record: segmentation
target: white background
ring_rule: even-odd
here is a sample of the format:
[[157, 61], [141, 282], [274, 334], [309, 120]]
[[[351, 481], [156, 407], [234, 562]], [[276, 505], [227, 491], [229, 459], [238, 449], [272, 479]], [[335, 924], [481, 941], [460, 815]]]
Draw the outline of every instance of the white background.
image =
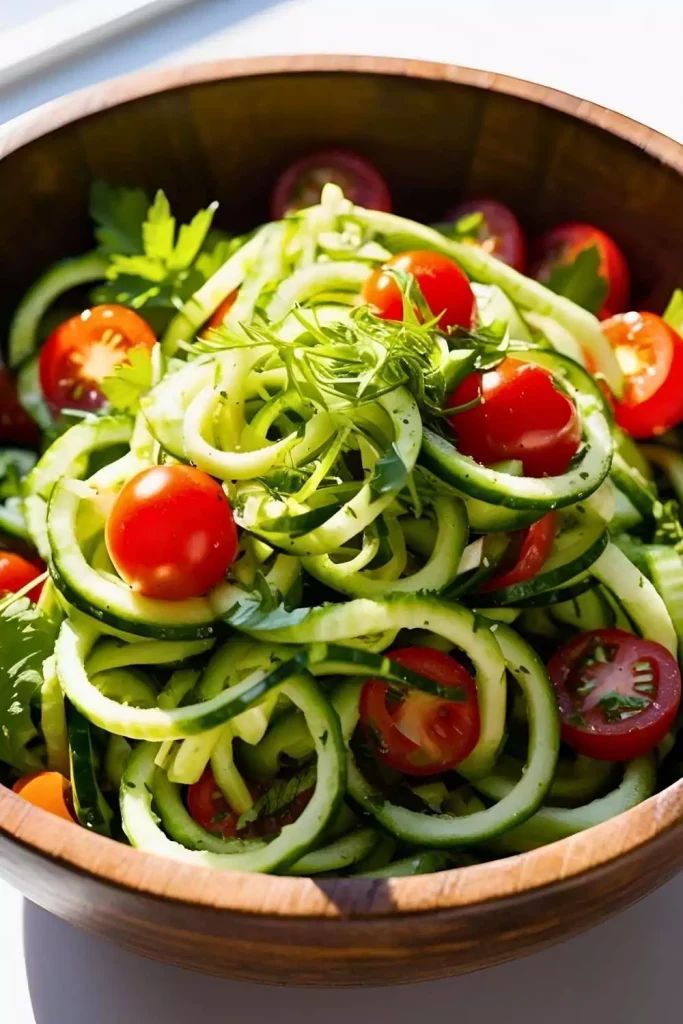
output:
[[[214, 1024], [246, 1020], [292, 1024], [306, 1021], [413, 1024], [416, 1020], [468, 1024], [575, 1024], [581, 1017], [589, 1024], [638, 1024], [664, 1017], [680, 1021], [680, 966], [683, 943], [683, 877], [634, 908], [586, 935], [528, 959], [464, 978], [400, 989], [333, 992], [271, 989], [201, 977], [143, 960], [73, 930], [32, 906], [0, 882], [0, 1023], [14, 1024], [187, 1024], [188, 1019]], [[373, 53], [448, 61], [514, 74], [567, 90], [617, 109], [683, 141], [681, 70], [683, 8], [677, 0], [413, 0], [197, 0], [187, 8], [0, 93], [0, 122], [75, 88], [151, 64], [220, 57], [303, 52]], [[0, 0], [0, 33], [59, 5], [58, 0]], [[117, 0], [91, 0], [112, 7]]]

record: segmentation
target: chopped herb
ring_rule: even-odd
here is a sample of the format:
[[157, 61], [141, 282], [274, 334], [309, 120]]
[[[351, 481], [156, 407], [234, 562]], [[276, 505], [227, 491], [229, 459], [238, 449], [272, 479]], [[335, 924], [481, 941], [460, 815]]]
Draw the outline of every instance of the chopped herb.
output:
[[598, 704], [608, 722], [617, 722], [638, 713], [650, 705], [651, 701], [646, 697], [629, 694], [623, 694], [613, 690], [600, 697]]
[[551, 290], [570, 299], [596, 315], [604, 303], [607, 293], [607, 282], [601, 271], [601, 255], [597, 245], [592, 245], [581, 250], [572, 261], [557, 265], [545, 283]]

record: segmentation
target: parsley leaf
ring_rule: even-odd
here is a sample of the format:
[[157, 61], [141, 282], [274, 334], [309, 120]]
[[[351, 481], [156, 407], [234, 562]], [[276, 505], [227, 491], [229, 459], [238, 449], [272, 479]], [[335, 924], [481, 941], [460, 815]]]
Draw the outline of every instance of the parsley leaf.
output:
[[601, 256], [597, 245], [592, 245], [581, 250], [572, 261], [557, 265], [545, 283], [551, 290], [570, 299], [591, 312], [597, 314], [605, 300], [607, 293], [607, 281], [600, 272], [601, 264]]
[[140, 346], [128, 350], [128, 362], [116, 366], [113, 375], [103, 379], [99, 386], [101, 391], [115, 409], [122, 412], [136, 413], [139, 408], [140, 399], [151, 387], [153, 380], [153, 373], [150, 353], [146, 347]]
[[[150, 206], [146, 193], [97, 182], [91, 193], [91, 212], [96, 222], [96, 236], [101, 247], [110, 257], [106, 283], [94, 289], [93, 298], [97, 303], [116, 302], [139, 309], [144, 306], [161, 307], [172, 312], [190, 297], [216, 268], [227, 247], [223, 239], [215, 246], [216, 252], [210, 256], [201, 252], [207, 241], [217, 203], [213, 203], [196, 214], [189, 223], [178, 226], [167, 197], [159, 190]], [[200, 255], [204, 257], [199, 266]]]
[[95, 223], [95, 236], [102, 251], [108, 253], [134, 254], [142, 251], [142, 224], [146, 216], [149, 205], [149, 196], [141, 189], [133, 189], [115, 185], [99, 180], [92, 183], [90, 195], [90, 214]]
[[0, 759], [23, 774], [43, 767], [41, 757], [28, 745], [39, 736], [31, 711], [32, 705], [38, 701], [43, 679], [42, 666], [45, 659], [53, 653], [58, 626], [26, 598], [10, 602], [0, 613]]
[[683, 335], [683, 289], [676, 289], [673, 293], [671, 298], [663, 315], [663, 320], [679, 334]]

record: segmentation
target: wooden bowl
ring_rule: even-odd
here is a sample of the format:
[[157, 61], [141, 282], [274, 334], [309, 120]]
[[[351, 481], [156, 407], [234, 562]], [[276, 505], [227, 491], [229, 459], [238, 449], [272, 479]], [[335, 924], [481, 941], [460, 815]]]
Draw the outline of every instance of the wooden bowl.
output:
[[[0, 135], [0, 219], [5, 257], [0, 282], [0, 312], [7, 313], [33, 278], [51, 261], [91, 245], [86, 196], [92, 177], [166, 190], [175, 209], [188, 215], [211, 199], [219, 199], [223, 225], [240, 229], [267, 218], [269, 192], [277, 173], [294, 157], [320, 145], [343, 144], [368, 156], [386, 176], [399, 211], [432, 221], [462, 195], [492, 195], [512, 205], [530, 231], [565, 219], [590, 220], [614, 235], [628, 253], [634, 276], [636, 300], [658, 310], [683, 278], [683, 148], [651, 130], [597, 106], [527, 82], [466, 69], [412, 61], [340, 57], [303, 57], [218, 63], [134, 76], [85, 91], [22, 119]], [[531, 952], [591, 925], [663, 884], [683, 863], [683, 783], [678, 783], [627, 813], [588, 832], [522, 856], [428, 876], [392, 880], [312, 880], [196, 870], [101, 838], [44, 813], [0, 786], [0, 873], [32, 900], [60, 917], [145, 955], [203, 971], [263, 982], [306, 985], [372, 985], [420, 981], [475, 969]]]

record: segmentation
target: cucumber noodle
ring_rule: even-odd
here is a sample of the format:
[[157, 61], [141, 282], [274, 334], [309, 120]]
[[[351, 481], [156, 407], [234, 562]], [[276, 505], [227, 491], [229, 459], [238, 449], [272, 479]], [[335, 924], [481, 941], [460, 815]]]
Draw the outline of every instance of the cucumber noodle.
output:
[[[353, 207], [336, 186], [327, 185], [319, 205], [262, 228], [241, 244], [173, 316], [152, 359], [153, 379], [134, 413], [112, 410], [85, 418], [55, 441], [24, 480], [26, 529], [48, 561], [61, 624], [54, 655], [45, 662], [41, 723], [50, 767], [83, 775], [72, 780], [91, 827], [108, 835], [115, 802], [129, 843], [193, 864], [242, 870], [382, 876], [437, 870], [552, 842], [632, 806], [653, 793], [657, 778], [652, 756], [618, 767], [560, 754], [558, 711], [542, 659], [534, 649], [579, 630], [623, 624], [676, 653], [683, 625], [681, 559], [674, 547], [625, 537], [618, 516], [642, 524], [656, 504], [658, 494], [630, 461], [601, 393], [583, 366], [583, 349], [618, 393], [621, 373], [594, 317], [477, 249], [403, 218]], [[241, 529], [238, 555], [225, 581], [201, 599], [164, 601], [138, 596], [118, 577], [103, 541], [106, 517], [123, 485], [146, 466], [190, 462], [221, 481]], [[468, 758], [433, 784], [388, 786], [369, 772], [357, 728], [362, 685], [369, 677], [439, 693], [438, 685], [395, 664], [383, 654], [410, 630], [413, 642], [466, 656], [475, 678], [481, 723], [479, 741]], [[584, 444], [564, 475], [532, 480], [515, 463], [486, 468], [458, 452], [437, 415], [462, 367], [485, 355], [493, 364], [507, 353], [544, 366], [580, 411]], [[380, 321], [361, 301], [362, 284], [389, 254], [406, 248], [437, 249], [460, 265], [473, 281], [479, 315], [472, 332], [446, 334], [418, 319], [404, 289], [404, 322]], [[539, 520], [555, 508], [558, 531], [544, 570], [530, 582], [488, 593], [477, 609], [477, 588], [486, 575], [490, 539]], [[199, 782], [209, 765], [227, 803], [241, 819], [233, 839], [206, 830], [188, 813], [184, 787]], [[61, 290], [59, 264], [29, 294], [12, 334], [16, 361], [31, 354], [37, 319]], [[304, 792], [307, 804], [297, 818], [270, 836], [248, 826], [288, 808]], [[101, 256], [63, 264], [64, 288], [103, 274]], [[655, 446], [644, 454], [681, 490], [680, 454]], [[240, 295], [220, 327], [206, 331], [205, 323], [236, 288]], [[107, 746], [106, 757], [95, 759], [94, 742]]]

